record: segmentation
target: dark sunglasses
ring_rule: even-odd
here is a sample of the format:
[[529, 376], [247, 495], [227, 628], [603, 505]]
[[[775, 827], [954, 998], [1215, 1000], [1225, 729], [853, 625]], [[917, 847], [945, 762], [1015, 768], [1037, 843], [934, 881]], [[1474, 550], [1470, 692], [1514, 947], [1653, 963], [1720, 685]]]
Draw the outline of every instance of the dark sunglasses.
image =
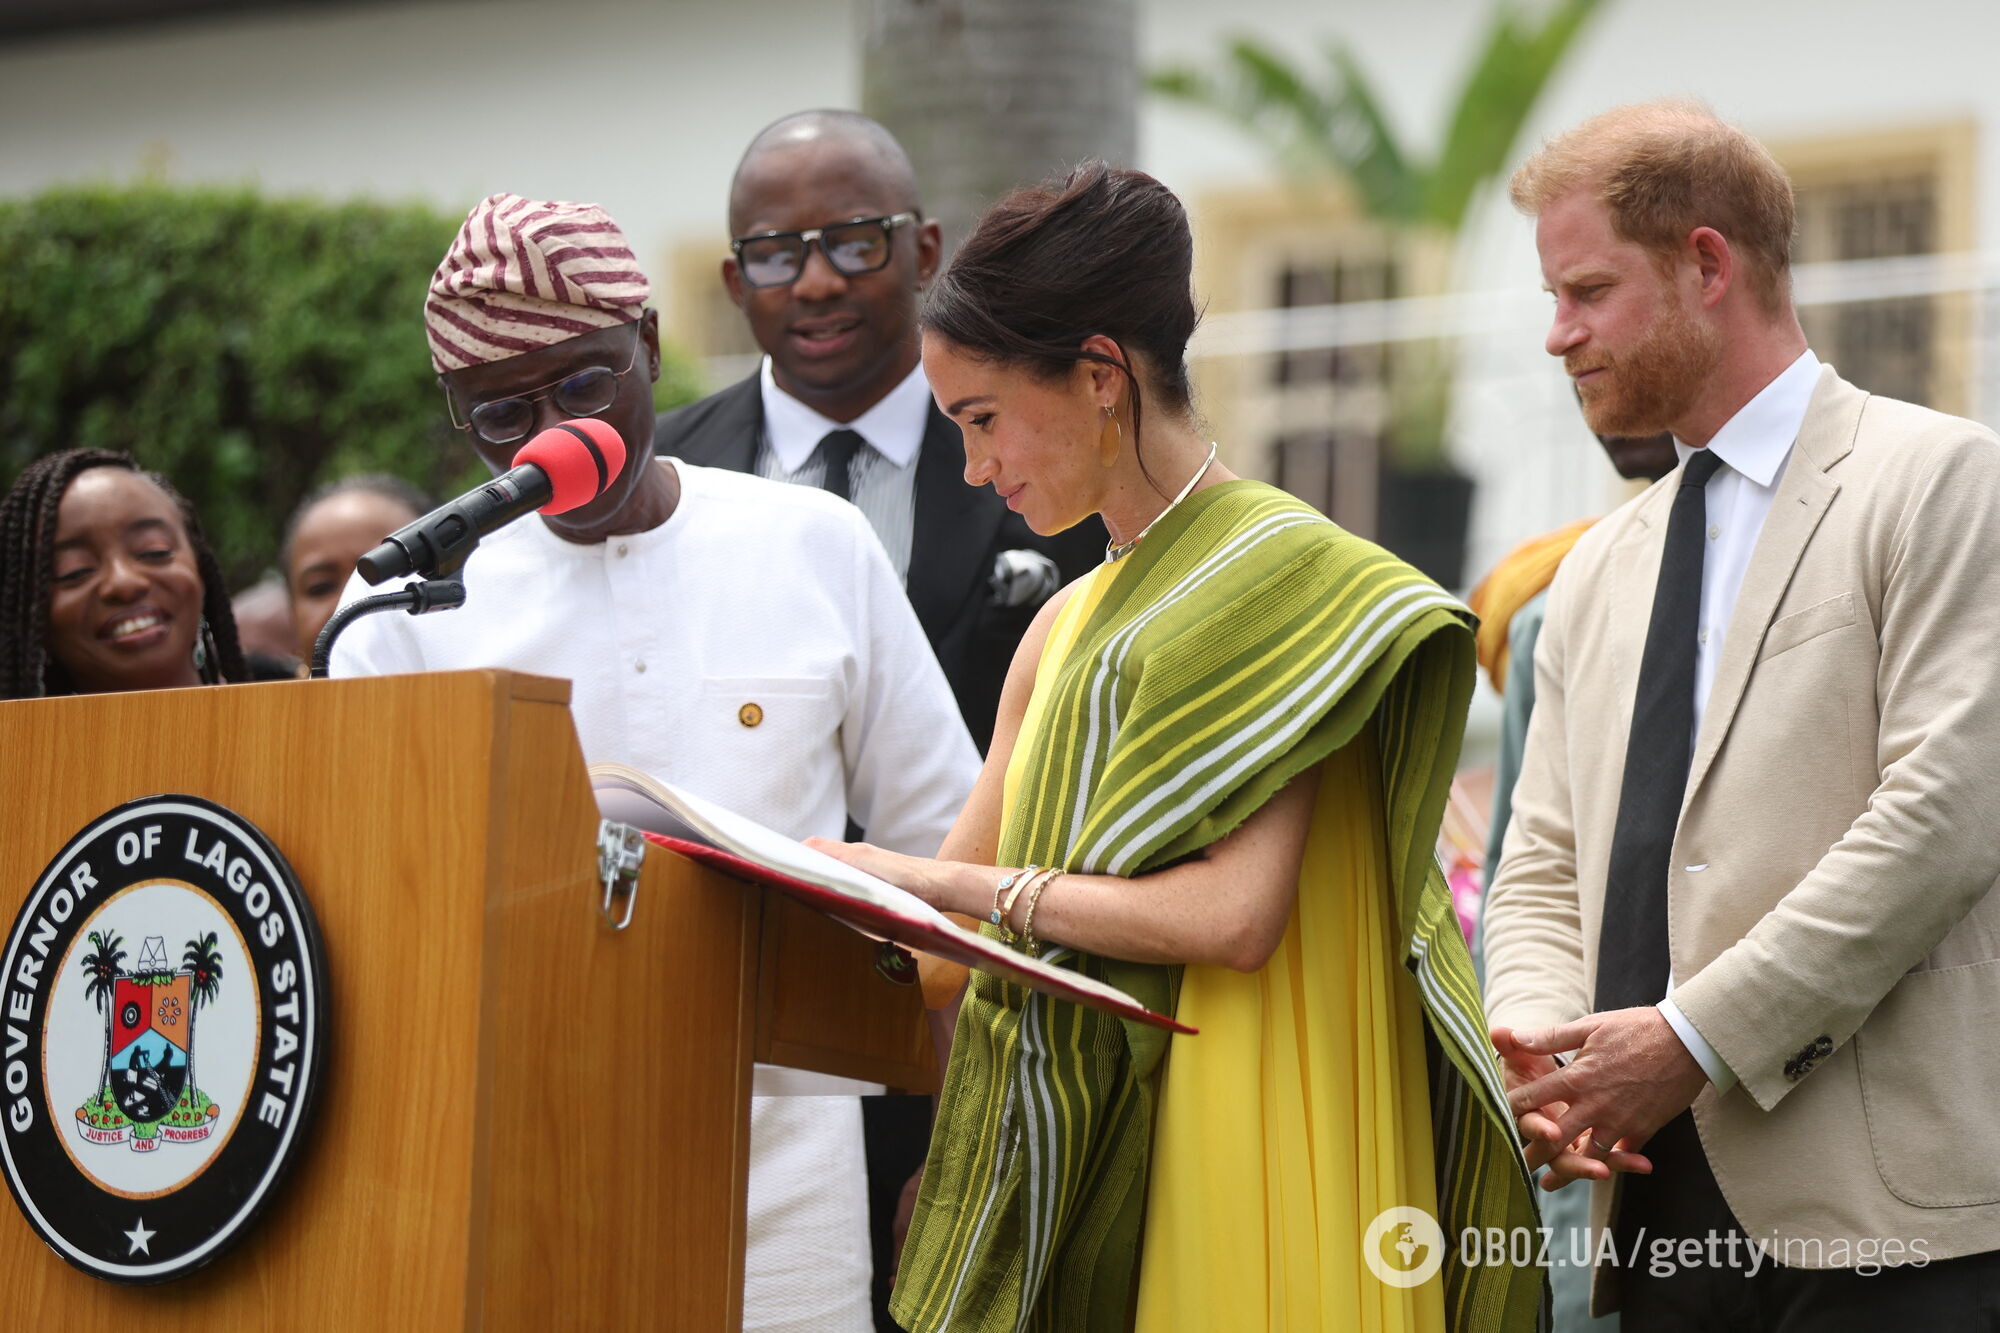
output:
[[508, 445], [527, 438], [533, 428], [536, 414], [533, 404], [548, 397], [565, 417], [591, 417], [604, 413], [617, 399], [622, 379], [635, 366], [641, 340], [638, 331], [642, 323], [634, 321], [633, 351], [623, 371], [603, 367], [588, 367], [524, 395], [483, 402], [471, 408], [461, 423], [451, 393], [446, 389], [447, 406], [454, 428], [470, 431], [481, 440], [492, 445]]
[[857, 219], [808, 230], [763, 232], [731, 241], [744, 283], [756, 288], [780, 287], [795, 282], [802, 273], [810, 246], [816, 241], [831, 267], [845, 276], [857, 276], [883, 269], [891, 258], [893, 230], [920, 221], [920, 214], [909, 210], [889, 216]]

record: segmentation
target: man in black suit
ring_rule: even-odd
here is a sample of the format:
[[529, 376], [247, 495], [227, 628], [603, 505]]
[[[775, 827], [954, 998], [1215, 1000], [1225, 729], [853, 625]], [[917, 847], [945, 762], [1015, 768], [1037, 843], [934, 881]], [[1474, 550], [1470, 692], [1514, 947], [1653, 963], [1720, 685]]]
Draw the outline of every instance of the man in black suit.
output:
[[[919, 294], [938, 268], [942, 250], [939, 225], [922, 217], [912, 164], [888, 130], [855, 112], [813, 111], [786, 117], [756, 136], [737, 168], [728, 202], [733, 253], [722, 261], [722, 277], [766, 357], [757, 375], [658, 419], [655, 450], [689, 461], [827, 489], [857, 504], [882, 539], [981, 753], [988, 748], [1007, 667], [1035, 612], [1055, 590], [1101, 562], [1107, 537], [1097, 517], [1052, 538], [1038, 536], [989, 488], [966, 485], [961, 431], [936, 407], [922, 373], [917, 318]], [[877, 1328], [893, 1330], [886, 1303], [894, 1262], [891, 1234], [899, 1193], [922, 1162], [929, 1131], [929, 1098], [864, 1096]]]
[[1046, 597], [1101, 561], [1106, 535], [1098, 518], [1051, 538], [1039, 537], [988, 488], [966, 485], [960, 432], [932, 401], [919, 361], [918, 296], [941, 262], [940, 228], [922, 217], [911, 162], [887, 129], [855, 112], [813, 111], [786, 117], [756, 136], [737, 168], [728, 202], [733, 254], [722, 261], [722, 276], [766, 356], [758, 373], [717, 394], [659, 417], [655, 449], [690, 461], [821, 487], [854, 501], [882, 538], [982, 754], [989, 743], [1004, 675], [1020, 638]]

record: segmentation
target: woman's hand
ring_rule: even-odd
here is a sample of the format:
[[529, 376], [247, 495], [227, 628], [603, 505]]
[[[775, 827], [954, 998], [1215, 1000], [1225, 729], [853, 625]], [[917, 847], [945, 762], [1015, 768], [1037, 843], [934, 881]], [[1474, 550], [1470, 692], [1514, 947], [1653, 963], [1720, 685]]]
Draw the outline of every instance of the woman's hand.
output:
[[[1132, 878], [1072, 871], [1032, 885], [1035, 940], [1135, 962], [1215, 964], [1246, 972], [1257, 972], [1280, 944], [1292, 913], [1303, 853], [1319, 786], [1318, 766], [1299, 774], [1239, 826], [1187, 862]], [[906, 856], [866, 844], [848, 844], [813, 838], [805, 844], [913, 894], [939, 911], [961, 915], [970, 929], [991, 916], [1001, 880], [1019, 869]], [[1016, 899], [1007, 924], [1025, 933], [1029, 903]]]
[[934, 908], [944, 909], [943, 876], [941, 872], [945, 863], [897, 853], [865, 843], [846, 843], [818, 837], [805, 839], [805, 845], [872, 875], [921, 899]]

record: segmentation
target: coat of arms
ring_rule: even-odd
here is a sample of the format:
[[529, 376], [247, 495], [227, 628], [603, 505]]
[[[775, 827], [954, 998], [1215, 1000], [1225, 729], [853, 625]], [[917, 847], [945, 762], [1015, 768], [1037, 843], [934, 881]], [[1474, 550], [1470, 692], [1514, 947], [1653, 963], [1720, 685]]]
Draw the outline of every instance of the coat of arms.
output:
[[100, 1279], [131, 1283], [161, 1283], [210, 1263], [250, 1227], [286, 1170], [314, 1109], [325, 1042], [325, 960], [309, 902], [277, 848], [247, 819], [196, 795], [162, 794], [124, 803], [94, 818], [70, 839], [25, 893], [0, 946], [0, 1177], [29, 1225], [61, 1258]]
[[104, 1054], [97, 1091], [75, 1112], [83, 1138], [94, 1144], [128, 1143], [133, 1151], [150, 1152], [164, 1143], [195, 1143], [210, 1137], [220, 1108], [201, 1090], [195, 1079], [194, 1040], [197, 1015], [220, 991], [222, 968], [214, 931], [188, 941], [177, 968], [169, 963], [162, 936], [147, 936], [135, 967], [124, 971], [124, 940], [108, 928], [90, 932], [91, 949], [80, 962], [87, 979], [86, 994], [105, 1015]]

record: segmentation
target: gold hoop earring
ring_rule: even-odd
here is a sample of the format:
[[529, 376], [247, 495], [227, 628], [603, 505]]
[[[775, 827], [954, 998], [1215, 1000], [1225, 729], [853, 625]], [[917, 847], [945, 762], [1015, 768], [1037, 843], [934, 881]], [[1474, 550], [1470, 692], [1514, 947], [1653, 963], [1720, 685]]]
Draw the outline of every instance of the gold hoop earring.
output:
[[1102, 409], [1105, 417], [1104, 426], [1100, 429], [1099, 452], [1101, 466], [1107, 469], [1114, 466], [1122, 449], [1122, 425], [1118, 420], [1115, 408], [1107, 405]]

